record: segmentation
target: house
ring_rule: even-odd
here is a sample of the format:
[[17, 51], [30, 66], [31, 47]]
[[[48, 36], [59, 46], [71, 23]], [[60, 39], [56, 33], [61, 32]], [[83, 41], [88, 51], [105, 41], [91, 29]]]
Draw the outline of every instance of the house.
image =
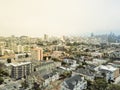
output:
[[107, 62], [107, 60], [99, 59], [94, 58], [92, 61], [85, 61], [89, 64], [100, 65], [101, 65]]
[[78, 69], [72, 72], [74, 73], [71, 74], [76, 75], [81, 75], [85, 77], [85, 79], [92, 81], [95, 79], [95, 72], [90, 70], [86, 68], [80, 68]]
[[78, 62], [75, 60], [69, 59], [65, 59], [62, 61], [66, 63], [70, 66], [70, 70], [75, 70], [77, 66], [78, 66], [80, 65], [76, 63]]
[[57, 72], [53, 72], [55, 71], [42, 75], [41, 72], [37, 71], [28, 76], [26, 80], [27, 80], [27, 81], [31, 86], [33, 83], [37, 83], [39, 86], [40, 87], [48, 87], [46, 86], [50, 85], [51, 82], [55, 82], [54, 81], [59, 79], [59, 74]]
[[103, 53], [97, 52], [91, 52], [91, 56], [93, 57], [97, 57], [102, 58]]
[[71, 67], [69, 66], [64, 66], [66, 67], [60, 66], [62, 67], [58, 67], [60, 68], [67, 71], [72, 71]]
[[47, 86], [52, 82], [59, 79], [59, 74], [55, 72], [52, 72], [43, 76], [44, 82], [44, 86]]
[[85, 77], [78, 75], [74, 75], [76, 76], [73, 76], [69, 78], [64, 80], [64, 81], [61, 85], [61, 89], [59, 90], [82, 90], [87, 88], [87, 81], [83, 78]]
[[78, 61], [69, 59], [65, 59], [62, 61], [68, 64], [73, 65], [77, 64], [77, 62]]
[[106, 66], [104, 65], [100, 65], [98, 69], [100, 72], [100, 73], [105, 74], [106, 79], [107, 81], [110, 80], [115, 80], [119, 75], [119, 68], [116, 68], [110, 65], [106, 65]]
[[120, 51], [118, 50], [119, 51], [115, 51], [109, 52], [109, 57], [112, 58], [116, 59], [120, 59]]

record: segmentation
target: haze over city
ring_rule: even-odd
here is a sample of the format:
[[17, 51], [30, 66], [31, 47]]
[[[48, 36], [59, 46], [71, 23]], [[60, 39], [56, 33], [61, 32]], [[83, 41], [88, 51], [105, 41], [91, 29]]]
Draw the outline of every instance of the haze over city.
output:
[[120, 90], [120, 0], [0, 0], [0, 90]]
[[4, 36], [15, 35], [19, 35], [40, 36], [46, 33], [46, 34], [53, 35], [87, 35], [93, 32], [93, 33], [98, 34], [104, 34], [112, 32], [119, 34], [120, 26], [120, 9], [119, 11], [120, 5], [120, 0], [1, 0], [0, 3], [0, 12], [1, 10], [0, 17], [0, 31], [1, 31], [0, 35]]

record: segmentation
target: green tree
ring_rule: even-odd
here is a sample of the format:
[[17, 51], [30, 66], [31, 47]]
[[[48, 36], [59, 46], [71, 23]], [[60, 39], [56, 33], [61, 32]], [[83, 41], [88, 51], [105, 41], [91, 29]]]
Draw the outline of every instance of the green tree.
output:
[[79, 67], [78, 65], [76, 69], [81, 68], [85, 68], [84, 65], [79, 64]]
[[8, 72], [4, 70], [5, 71], [3, 71], [0, 73], [4, 76], [9, 76]]
[[61, 61], [57, 58], [52, 58], [53, 61]]
[[66, 62], [62, 62], [60, 63], [64, 66], [68, 64]]
[[21, 83], [22, 87], [22, 88], [27, 89], [25, 88], [29, 87], [29, 84], [25, 81]]
[[105, 79], [98, 79], [94, 81], [91, 87], [91, 90], [106, 90], [106, 89], [108, 85], [108, 84]]
[[0, 77], [0, 83], [1, 85], [4, 81], [2, 77]]
[[112, 84], [110, 84], [107, 89], [108, 90], [120, 90], [120, 85]]
[[42, 90], [38, 87], [40, 86], [38, 83], [34, 82], [33, 84], [33, 88], [31, 89], [36, 90]]
[[28, 53], [26, 53], [25, 57], [27, 57], [25, 58], [29, 57]]
[[87, 80], [87, 90], [91, 90], [92, 82], [93, 81]]
[[82, 65], [89, 65], [85, 62], [86, 61], [82, 62]]
[[11, 59], [9, 57], [7, 60], [8, 63], [11, 63]]

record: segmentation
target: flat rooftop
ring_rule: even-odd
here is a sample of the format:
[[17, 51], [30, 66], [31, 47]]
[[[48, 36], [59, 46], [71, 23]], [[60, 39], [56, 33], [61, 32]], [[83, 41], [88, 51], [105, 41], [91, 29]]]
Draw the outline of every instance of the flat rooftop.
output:
[[13, 67], [20, 66], [28, 64], [31, 64], [31, 62], [22, 62], [18, 63], [12, 63], [9, 65], [15, 66]]

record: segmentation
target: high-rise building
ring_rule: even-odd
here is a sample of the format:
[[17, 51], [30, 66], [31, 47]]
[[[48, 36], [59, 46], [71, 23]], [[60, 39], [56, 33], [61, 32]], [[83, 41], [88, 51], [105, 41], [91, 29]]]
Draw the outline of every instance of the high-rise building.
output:
[[31, 51], [31, 56], [32, 60], [39, 60], [37, 61], [42, 60], [43, 60], [43, 49], [41, 48], [33, 48]]
[[44, 41], [48, 41], [48, 35], [46, 34], [44, 34]]

